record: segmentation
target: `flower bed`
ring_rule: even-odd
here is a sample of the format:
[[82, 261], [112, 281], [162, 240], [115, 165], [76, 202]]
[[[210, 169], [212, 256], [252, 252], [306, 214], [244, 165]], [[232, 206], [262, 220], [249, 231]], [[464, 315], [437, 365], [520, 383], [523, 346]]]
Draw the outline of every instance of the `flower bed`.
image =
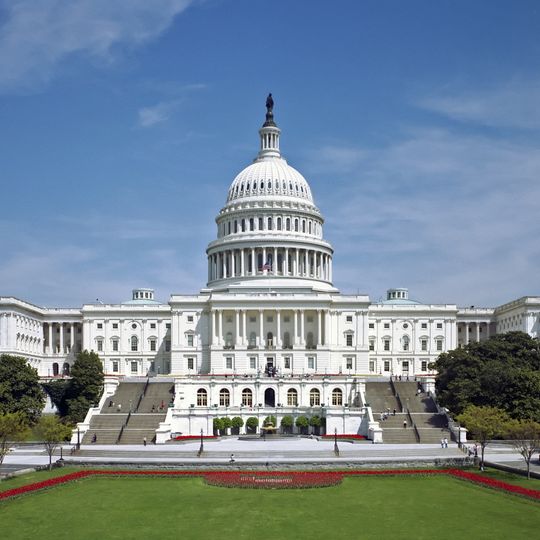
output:
[[[338, 434], [337, 437], [338, 440], [366, 440], [366, 437], [362, 435], [354, 434]], [[331, 434], [327, 434], [322, 436], [323, 439], [332, 439], [332, 440], [337, 436]]]
[[0, 500], [3, 500], [93, 476], [150, 476], [173, 477], [177, 476], [202, 477], [207, 484], [224, 487], [279, 489], [286, 488], [308, 488], [334, 486], [340, 484], [344, 477], [369, 476], [428, 475], [447, 475], [488, 487], [540, 501], [540, 491], [521, 487], [487, 477], [477, 473], [455, 469], [400, 469], [333, 471], [242, 471], [230, 470], [226, 471], [168, 470], [84, 470], [15, 488], [0, 493]]
[[[188, 435], [184, 436], [178, 436], [173, 439], [173, 440], [180, 441], [196, 441], [201, 439], [200, 435]], [[216, 439], [219, 437], [212, 435], [205, 435], [201, 438], [203, 438], [203, 440], [212, 439]]]

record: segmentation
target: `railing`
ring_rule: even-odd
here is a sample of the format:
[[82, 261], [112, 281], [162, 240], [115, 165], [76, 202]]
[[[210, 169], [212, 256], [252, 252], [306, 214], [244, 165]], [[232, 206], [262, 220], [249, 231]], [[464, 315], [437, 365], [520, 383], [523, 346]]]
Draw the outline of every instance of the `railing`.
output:
[[132, 414], [130, 410], [126, 419], [121, 428], [115, 444], [118, 444], [122, 436], [123, 432], [126, 427]]
[[420, 434], [418, 429], [413, 419], [409, 409], [407, 407], [406, 412], [407, 416], [409, 420], [410, 424], [413, 429], [415, 434], [416, 442], [419, 443], [420, 441]]

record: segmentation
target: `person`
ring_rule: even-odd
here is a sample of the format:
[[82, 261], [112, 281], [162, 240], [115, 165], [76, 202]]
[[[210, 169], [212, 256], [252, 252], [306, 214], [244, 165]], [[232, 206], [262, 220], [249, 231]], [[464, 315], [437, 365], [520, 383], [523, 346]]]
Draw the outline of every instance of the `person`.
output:
[[234, 463], [235, 462], [234, 453], [231, 453], [230, 458], [230, 463]]
[[91, 441], [92, 443], [96, 443], [97, 441], [97, 434], [94, 433], [94, 434]]
[[155, 411], [155, 404], [153, 403], [152, 405], [151, 412], [154, 413]]
[[120, 402], [117, 406], [117, 412], [121, 412], [121, 411], [122, 406]]
[[393, 416], [397, 415], [396, 414], [396, 410], [394, 407], [393, 412]]
[[109, 401], [109, 407], [111, 407], [115, 404], [114, 403], [112, 399], [110, 400]]
[[448, 440], [445, 436], [444, 441], [444, 447], [447, 448], [448, 448]]
[[147, 439], [145, 436], [143, 439], [143, 444], [146, 448], [147, 443]]
[[441, 448], [444, 448], [444, 440], [442, 437], [440, 441]]
[[406, 430], [407, 426], [407, 422], [405, 419], [403, 422], [403, 428], [405, 428]]

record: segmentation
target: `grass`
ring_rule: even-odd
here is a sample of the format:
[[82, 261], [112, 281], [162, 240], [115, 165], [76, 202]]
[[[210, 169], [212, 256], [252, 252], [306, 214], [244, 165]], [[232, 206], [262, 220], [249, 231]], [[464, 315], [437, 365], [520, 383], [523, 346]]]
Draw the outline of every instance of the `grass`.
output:
[[[343, 538], [442, 539], [459, 537], [521, 539], [536, 537], [540, 524], [540, 505], [535, 502], [502, 493], [445, 476], [429, 477], [367, 477], [345, 478], [342, 485], [329, 488], [301, 490], [265, 490], [231, 489], [208, 486], [199, 478], [110, 478], [96, 477], [0, 503], [0, 519], [3, 537], [12, 540], [35, 537], [93, 539], [102, 537], [110, 539], [153, 538], [163, 540], [169, 538], [196, 539], [218, 536], [222, 539], [281, 539], [309, 537], [313, 539]], [[3, 488], [16, 487], [10, 482], [1, 483]], [[46, 478], [40, 474], [39, 481]]]

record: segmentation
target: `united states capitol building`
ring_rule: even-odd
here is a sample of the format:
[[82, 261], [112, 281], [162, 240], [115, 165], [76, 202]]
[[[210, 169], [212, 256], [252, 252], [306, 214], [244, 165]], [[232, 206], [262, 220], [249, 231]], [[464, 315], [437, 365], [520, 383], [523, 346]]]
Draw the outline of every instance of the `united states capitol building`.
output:
[[318, 411], [326, 420], [326, 432], [369, 434], [377, 426], [366, 402], [365, 385], [372, 377], [432, 378], [431, 364], [440, 353], [503, 332], [519, 330], [540, 338], [540, 297], [523, 297], [495, 308], [461, 308], [453, 304], [430, 305], [412, 299], [407, 288], [390, 288], [384, 301], [372, 302], [367, 295], [343, 295], [333, 284], [333, 248], [324, 236], [324, 220], [305, 178], [280, 155], [280, 131], [273, 118], [273, 102], [269, 99], [265, 122], [259, 131], [260, 148], [255, 160], [237, 175], [227, 191], [225, 204], [216, 217], [217, 235], [207, 246], [208, 276], [206, 286], [196, 295], [171, 295], [167, 304], [155, 301], [153, 289], [134, 288], [131, 299], [121, 304], [88, 303], [77, 309], [43, 308], [10, 296], [0, 296], [0, 352], [24, 356], [43, 378], [68, 376], [77, 353], [84, 349], [98, 352], [108, 378], [104, 400], [113, 394], [118, 382], [139, 376], [173, 382], [174, 394], [158, 430], [157, 442], [164, 442], [172, 433], [212, 433], [212, 419], [223, 415], [262, 418]]

